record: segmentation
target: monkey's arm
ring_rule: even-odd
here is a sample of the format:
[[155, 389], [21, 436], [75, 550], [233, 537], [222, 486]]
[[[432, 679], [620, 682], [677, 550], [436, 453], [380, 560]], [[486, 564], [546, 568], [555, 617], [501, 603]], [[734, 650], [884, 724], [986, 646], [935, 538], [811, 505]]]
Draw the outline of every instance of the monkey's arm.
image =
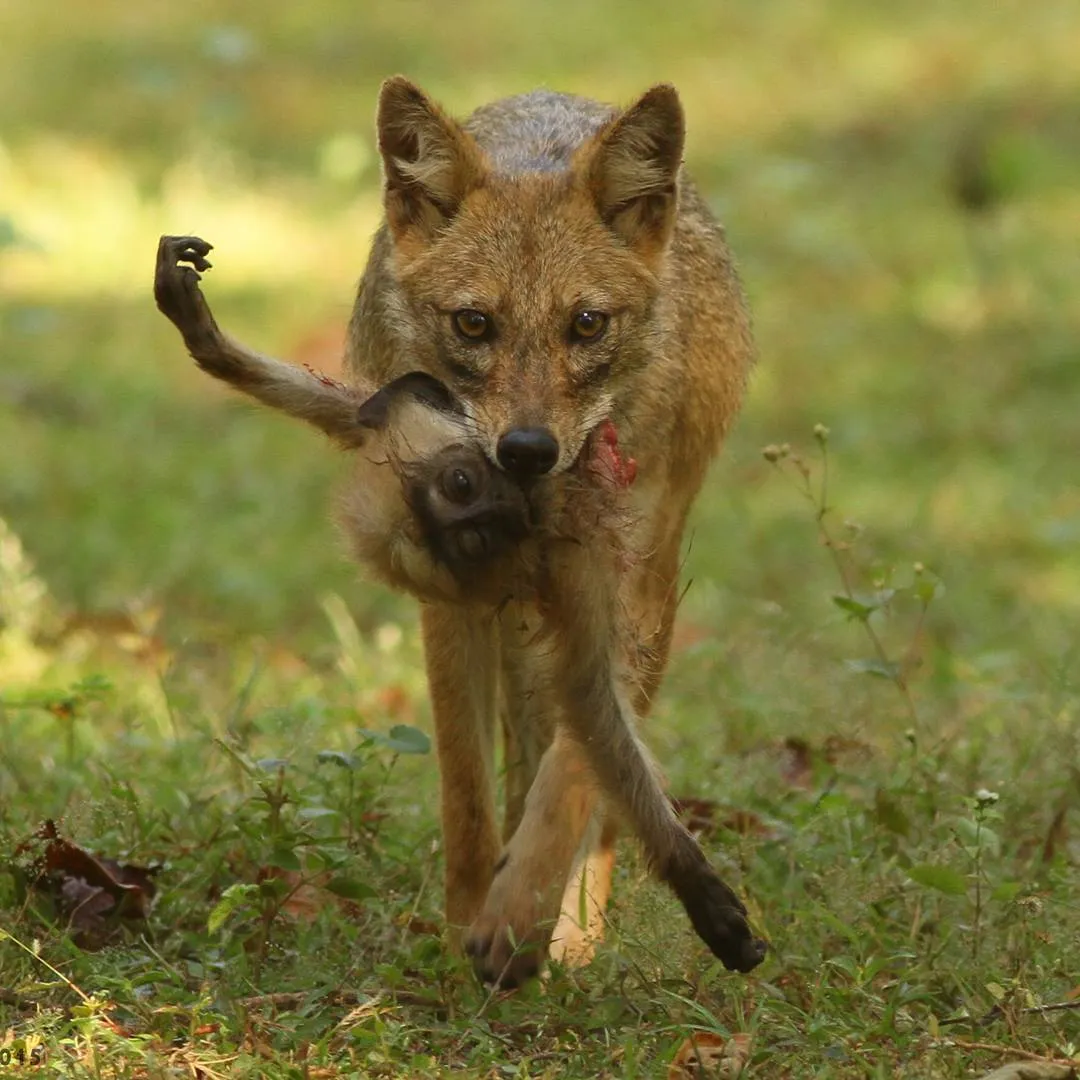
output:
[[347, 449], [362, 446], [369, 426], [359, 415], [360, 407], [374, 390], [350, 387], [301, 367], [257, 354], [225, 335], [217, 325], [199, 285], [201, 273], [211, 267], [206, 258], [212, 246], [201, 238], [164, 236], [159, 241], [153, 290], [158, 307], [179, 330], [191, 355], [203, 370], [266, 404], [317, 427]]

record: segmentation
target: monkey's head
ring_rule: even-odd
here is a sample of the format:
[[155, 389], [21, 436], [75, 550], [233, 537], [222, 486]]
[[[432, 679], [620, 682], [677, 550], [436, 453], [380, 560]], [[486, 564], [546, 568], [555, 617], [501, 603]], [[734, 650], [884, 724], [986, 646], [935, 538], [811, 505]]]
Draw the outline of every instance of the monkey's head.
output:
[[[621, 496], [633, 481], [637, 465], [620, 454], [615, 429], [610, 422], [599, 425], [588, 441], [576, 467], [557, 477], [523, 481], [492, 464], [454, 395], [440, 381], [425, 373], [413, 372], [392, 380], [359, 407], [358, 424], [369, 430], [400, 481], [404, 505], [422, 550], [474, 599], [490, 595], [504, 598], [519, 588], [536, 588], [543, 561], [541, 552], [547, 542], [593, 542], [599, 534], [617, 534], [628, 521]], [[368, 532], [378, 528], [378, 521], [369, 518]]]
[[471, 431], [458, 402], [442, 382], [425, 373], [413, 371], [390, 382], [360, 406], [357, 418], [361, 426], [382, 434], [383, 444], [401, 479], [404, 495], [428, 553], [463, 585], [479, 586], [483, 576], [500, 573], [502, 556], [509, 554], [530, 532], [530, 504], [524, 491], [509, 475], [491, 464]]
[[458, 579], [468, 580], [509, 552], [526, 538], [530, 530], [530, 509], [525, 493], [509, 476], [492, 465], [478, 444], [459, 443], [445, 448], [430, 458], [412, 464], [409, 469], [408, 498], [433, 556], [444, 563]]

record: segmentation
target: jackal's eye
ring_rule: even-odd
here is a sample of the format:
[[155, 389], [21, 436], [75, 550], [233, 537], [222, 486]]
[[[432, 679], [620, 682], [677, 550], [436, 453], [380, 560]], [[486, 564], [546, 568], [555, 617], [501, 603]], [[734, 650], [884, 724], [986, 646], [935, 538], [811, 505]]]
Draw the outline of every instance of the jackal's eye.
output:
[[471, 342], [477, 342], [487, 338], [491, 335], [492, 325], [490, 318], [479, 310], [466, 308], [454, 312], [452, 317], [455, 329], [462, 338]]
[[602, 335], [608, 323], [608, 315], [602, 312], [588, 310], [577, 313], [573, 318], [570, 329], [571, 339], [580, 342], [594, 341]]

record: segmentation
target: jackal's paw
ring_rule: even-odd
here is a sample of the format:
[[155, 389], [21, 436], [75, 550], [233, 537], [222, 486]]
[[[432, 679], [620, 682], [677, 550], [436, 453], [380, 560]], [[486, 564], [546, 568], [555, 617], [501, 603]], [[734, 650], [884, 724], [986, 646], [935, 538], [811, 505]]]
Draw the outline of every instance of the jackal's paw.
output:
[[202, 272], [212, 267], [206, 256], [213, 246], [198, 237], [184, 236], [162, 236], [159, 242], [155, 270], [154, 293], [158, 308], [181, 330], [199, 322], [205, 316], [206, 308], [198, 283]]
[[746, 917], [746, 909], [736, 894], [727, 886], [706, 861], [702, 860], [686, 870], [669, 872], [666, 879], [682, 903], [697, 934], [729, 970], [746, 973], [760, 964], [768, 951], [766, 943], [753, 935]]
[[524, 883], [511, 880], [504, 870], [496, 876], [483, 909], [465, 935], [464, 950], [473, 960], [474, 969], [483, 982], [492, 983], [503, 989], [514, 989], [538, 974], [546, 960], [555, 914], [546, 922], [541, 922], [536, 893], [521, 887]]

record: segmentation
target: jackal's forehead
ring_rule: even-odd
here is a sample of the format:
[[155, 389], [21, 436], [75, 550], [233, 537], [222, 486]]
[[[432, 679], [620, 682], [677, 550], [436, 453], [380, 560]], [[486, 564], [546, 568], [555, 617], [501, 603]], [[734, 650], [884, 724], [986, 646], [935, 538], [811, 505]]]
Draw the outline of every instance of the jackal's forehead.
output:
[[535, 176], [497, 179], [469, 195], [445, 233], [404, 271], [402, 279], [412, 294], [445, 310], [473, 307], [495, 314], [525, 312], [561, 314], [574, 309], [620, 310], [641, 305], [655, 289], [655, 278], [606, 227], [586, 194], [575, 188], [568, 176]]

